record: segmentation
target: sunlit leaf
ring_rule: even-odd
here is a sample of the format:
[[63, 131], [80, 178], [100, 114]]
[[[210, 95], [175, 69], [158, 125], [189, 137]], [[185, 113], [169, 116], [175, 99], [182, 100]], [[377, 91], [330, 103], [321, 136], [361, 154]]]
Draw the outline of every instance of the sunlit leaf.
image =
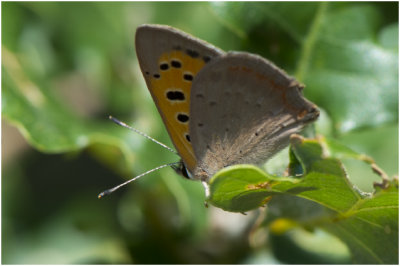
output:
[[[242, 165], [229, 167], [217, 173], [210, 181], [210, 203], [229, 211], [244, 212], [264, 205], [277, 198], [276, 202], [283, 196], [289, 197], [285, 204], [280, 204], [281, 215], [288, 217], [296, 224], [311, 227], [320, 227], [337, 236], [347, 244], [356, 263], [396, 263], [397, 259], [398, 211], [398, 180], [391, 181], [382, 188], [378, 187], [374, 194], [363, 193], [350, 183], [344, 168], [338, 159], [327, 157], [325, 150], [328, 145], [322, 146], [323, 140], [312, 140], [304, 139], [298, 136], [292, 136], [291, 147], [294, 157], [293, 164], [300, 164], [304, 174], [300, 177], [278, 177], [270, 176], [254, 166]], [[312, 201], [314, 206], [309, 207], [305, 204], [296, 205], [297, 199]], [[341, 148], [345, 152], [354, 156], [355, 153]], [[285, 226], [283, 230], [292, 228]], [[336, 146], [336, 151], [340, 149]]]

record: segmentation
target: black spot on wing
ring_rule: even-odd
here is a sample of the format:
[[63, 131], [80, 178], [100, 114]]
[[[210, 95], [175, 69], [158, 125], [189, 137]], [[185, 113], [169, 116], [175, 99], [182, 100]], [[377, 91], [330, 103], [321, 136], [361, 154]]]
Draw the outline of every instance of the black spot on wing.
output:
[[163, 70], [164, 71], [169, 69], [169, 67], [168, 63], [161, 63], [160, 66], [160, 70]]
[[187, 49], [186, 52], [189, 56], [193, 58], [197, 58], [199, 57], [199, 53], [197, 51], [189, 49]]
[[206, 64], [207, 63], [211, 60], [211, 57], [209, 56], [203, 56], [203, 60]]
[[188, 81], [192, 81], [193, 79], [194, 78], [192, 74], [185, 73], [183, 76], [184, 80]]
[[175, 59], [171, 60], [171, 66], [175, 68], [181, 68], [182, 65], [180, 61]]
[[181, 113], [180, 112], [177, 116], [178, 121], [183, 122], [181, 123], [185, 123], [188, 122], [189, 118], [189, 116], [185, 114]]
[[179, 91], [168, 91], [166, 95], [169, 100], [176, 101], [184, 101], [185, 99], [185, 94], [183, 92]]

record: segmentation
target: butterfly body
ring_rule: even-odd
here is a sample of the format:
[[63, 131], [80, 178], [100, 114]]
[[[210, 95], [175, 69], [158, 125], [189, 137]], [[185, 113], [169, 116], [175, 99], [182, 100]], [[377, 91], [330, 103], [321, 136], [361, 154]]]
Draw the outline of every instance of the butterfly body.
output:
[[307, 124], [315, 120], [319, 114], [317, 107], [302, 96], [301, 91], [303, 86], [267, 60], [259, 56], [243, 52], [225, 52], [207, 43], [168, 26], [152, 25], [145, 25], [138, 28], [136, 35], [136, 48], [140, 66], [150, 92], [173, 142], [188, 172], [188, 176], [207, 182], [218, 170], [230, 165], [245, 163], [257, 164], [266, 160], [288, 144], [290, 135], [299, 131]]

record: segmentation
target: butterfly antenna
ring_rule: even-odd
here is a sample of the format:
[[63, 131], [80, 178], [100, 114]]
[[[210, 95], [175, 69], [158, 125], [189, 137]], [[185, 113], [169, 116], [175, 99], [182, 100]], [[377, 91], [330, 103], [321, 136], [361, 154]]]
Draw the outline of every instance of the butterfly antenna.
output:
[[129, 180], [110, 189], [108, 189], [100, 193], [98, 196], [99, 199], [107, 195], [108, 195], [129, 183], [138, 179], [141, 177], [146, 175], [154, 171], [161, 169], [165, 167], [171, 166], [181, 163], [179, 162], [173, 162], [175, 163], [170, 163], [163, 165], [157, 167], [143, 173]]
[[115, 123], [130, 130], [135, 132], [148, 139], [158, 144], [168, 150], [176, 154], [178, 154], [176, 151], [164, 144], [158, 141], [144, 133], [134, 128], [115, 118], [110, 115], [109, 118], [111, 120]]

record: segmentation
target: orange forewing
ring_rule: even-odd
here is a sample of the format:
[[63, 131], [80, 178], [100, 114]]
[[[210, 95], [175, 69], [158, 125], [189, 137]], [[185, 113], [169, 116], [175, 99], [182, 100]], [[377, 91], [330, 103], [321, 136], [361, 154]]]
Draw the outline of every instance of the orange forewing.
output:
[[[191, 170], [196, 166], [196, 161], [190, 140], [189, 130], [190, 114], [190, 97], [192, 84], [192, 80], [201, 69], [205, 63], [201, 58], [194, 58], [181, 51], [177, 50], [162, 54], [158, 61], [158, 65], [167, 64], [167, 69], [161, 69], [159, 78], [151, 77], [151, 85], [149, 89], [158, 108], [161, 112], [162, 118], [166, 127], [175, 146], [185, 163], [186, 167]], [[167, 94], [170, 93], [183, 93], [183, 99], [170, 99]], [[178, 115], [188, 116], [189, 120], [185, 121], [178, 119]], [[174, 67], [171, 62], [180, 63], [179, 67]]]

